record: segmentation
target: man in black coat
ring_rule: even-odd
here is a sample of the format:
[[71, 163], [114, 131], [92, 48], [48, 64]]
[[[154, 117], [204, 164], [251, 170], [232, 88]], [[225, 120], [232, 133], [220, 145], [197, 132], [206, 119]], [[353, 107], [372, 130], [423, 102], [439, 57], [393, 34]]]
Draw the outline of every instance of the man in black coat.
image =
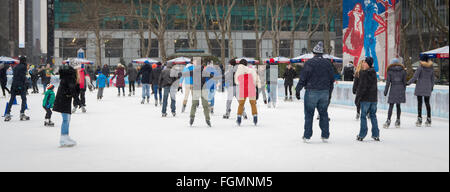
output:
[[[293, 81], [294, 79], [297, 75], [295, 69], [291, 66], [293, 65], [289, 64], [288, 65], [283, 76], [284, 80], [285, 92], [285, 101], [289, 100], [292, 101], [292, 91]], [[289, 96], [289, 98], [287, 97]], [[289, 95], [288, 94], [289, 92]]]
[[9, 94], [10, 92], [10, 91], [7, 87], [7, 75], [6, 73], [8, 69], [10, 66], [11, 65], [4, 63], [6, 64], [1, 64], [0, 69], [0, 85], [3, 93], [3, 97], [4, 95], [6, 98], [5, 89]]
[[316, 107], [320, 117], [320, 122], [319, 124], [322, 131], [321, 135], [323, 142], [327, 142], [329, 137], [329, 123], [328, 112], [329, 96], [333, 89], [334, 77], [334, 71], [331, 62], [323, 57], [323, 43], [320, 41], [313, 51], [314, 57], [306, 62], [300, 76], [300, 79], [296, 88], [296, 95], [297, 99], [300, 99], [300, 91], [305, 87], [306, 88], [304, 103], [305, 123], [304, 128], [305, 129], [303, 139], [307, 144], [312, 136], [312, 130], [313, 118]]
[[137, 75], [138, 80], [140, 78], [141, 78], [142, 88], [142, 99], [141, 104], [144, 104], [145, 99], [147, 99], [147, 103], [149, 103], [150, 93], [150, 88], [152, 81], [152, 67], [148, 61], [146, 61], [146, 62], [139, 71]]
[[162, 112], [162, 117], [166, 117], [168, 115], [167, 114], [168, 99], [170, 95], [171, 103], [171, 111], [173, 116], [176, 116], [176, 94], [178, 86], [178, 82], [177, 82], [181, 76], [181, 73], [176, 74], [177, 70], [172, 70], [173, 65], [170, 63], [168, 63], [165, 68], [161, 71], [158, 82], [158, 85], [162, 87], [164, 91], [163, 95]]
[[9, 121], [11, 120], [11, 116], [10, 114], [12, 105], [17, 95], [20, 95], [22, 100], [20, 114], [20, 120], [28, 120], [31, 118], [24, 114], [27, 104], [26, 91], [27, 93], [26, 80], [27, 66], [26, 62], [26, 58], [23, 56], [20, 57], [20, 62], [13, 70], [13, 79], [11, 87], [11, 97], [7, 106], [7, 109], [4, 121]]
[[361, 127], [359, 135], [357, 137], [357, 141], [363, 141], [368, 132], [367, 125], [367, 114], [369, 113], [370, 118], [372, 125], [372, 137], [375, 141], [379, 141], [379, 132], [377, 119], [376, 115], [377, 107], [377, 96], [378, 92], [377, 81], [377, 75], [375, 70], [373, 67], [373, 58], [369, 57], [365, 59], [359, 75], [359, 82], [357, 90], [359, 96], [361, 108], [360, 127]]

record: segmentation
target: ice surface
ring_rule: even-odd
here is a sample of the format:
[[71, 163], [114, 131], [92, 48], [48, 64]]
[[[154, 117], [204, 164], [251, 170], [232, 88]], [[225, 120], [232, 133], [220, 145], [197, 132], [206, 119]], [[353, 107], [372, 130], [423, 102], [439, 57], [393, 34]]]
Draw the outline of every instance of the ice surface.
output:
[[[386, 119], [386, 111], [378, 111], [378, 121], [381, 131], [381, 142], [377, 143], [368, 138], [362, 143], [354, 140], [359, 130], [359, 122], [354, 120], [356, 110], [351, 107], [332, 105], [329, 110], [331, 119], [331, 137], [328, 144], [321, 143], [318, 122], [314, 122], [314, 134], [310, 144], [303, 143], [301, 139], [303, 132], [303, 101], [288, 102], [280, 101], [276, 109], [268, 109], [262, 102], [258, 102], [259, 124], [256, 128], [249, 119], [244, 121], [242, 128], [235, 124], [237, 103], [233, 100], [231, 120], [222, 119], [225, 109], [224, 95], [220, 92], [216, 97], [215, 113], [212, 118], [213, 128], [206, 128], [201, 106], [197, 112], [197, 117], [193, 128], [188, 126], [189, 113], [180, 114], [182, 94], [180, 92], [177, 99], [177, 117], [161, 118], [161, 107], [155, 108], [153, 98], [150, 104], [140, 105], [141, 88], [136, 89], [136, 96], [117, 97], [117, 88], [105, 89], [104, 101], [96, 101], [96, 92], [87, 92], [87, 113], [83, 115], [80, 111], [73, 115], [70, 127], [70, 136], [78, 142], [78, 146], [71, 148], [58, 148], [61, 119], [61, 115], [55, 112], [52, 118], [56, 125], [53, 129], [44, 127], [44, 110], [41, 106], [43, 95], [28, 95], [29, 109], [26, 113], [32, 117], [28, 122], [19, 122], [19, 105], [14, 105], [12, 111], [13, 118], [11, 122], [0, 121], [0, 171], [289, 171], [449, 171], [449, 120], [433, 118], [433, 128], [415, 127], [415, 115], [404, 113], [402, 117], [402, 128], [383, 129], [382, 125]], [[0, 97], [0, 109], [5, 110], [6, 99]]]

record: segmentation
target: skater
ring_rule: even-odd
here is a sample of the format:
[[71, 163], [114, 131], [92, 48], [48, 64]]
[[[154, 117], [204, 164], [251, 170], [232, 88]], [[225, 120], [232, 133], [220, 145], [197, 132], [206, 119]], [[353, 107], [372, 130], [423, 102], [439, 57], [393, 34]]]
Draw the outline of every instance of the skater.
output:
[[102, 100], [103, 96], [103, 92], [105, 87], [106, 87], [107, 81], [106, 76], [100, 71], [99, 70], [98, 75], [96, 82], [96, 85], [98, 89], [97, 98], [97, 100]]
[[359, 84], [359, 76], [362, 66], [364, 62], [364, 60], [360, 60], [358, 64], [356, 69], [355, 72], [353, 83], [352, 91], [355, 96], [355, 104], [357, 108], [357, 114], [355, 119], [358, 120], [360, 119], [360, 107], [359, 94], [357, 92]]
[[[235, 75], [237, 68], [237, 64], [235, 59], [231, 59], [228, 66], [224, 76], [225, 76], [225, 86], [227, 90], [226, 112], [223, 116], [224, 119], [229, 119], [230, 117], [231, 109], [231, 105], [234, 97], [239, 104], [239, 97], [238, 99], [239, 90], [236, 85], [235, 79]], [[244, 109], [243, 115], [244, 119], [248, 118], [245, 112], [245, 107]], [[264, 75], [266, 75], [265, 72]]]
[[40, 72], [41, 82], [41, 84], [42, 82], [44, 93], [46, 89], [48, 84], [50, 84], [51, 80], [51, 76], [55, 74], [53, 74], [53, 70], [50, 65], [51, 64], [47, 64], [44, 68], [44, 66], [42, 67]]
[[184, 97], [183, 102], [182, 113], [186, 112], [185, 111], [189, 96], [191, 94], [193, 87], [193, 81], [192, 72], [194, 68], [195, 67], [191, 64], [187, 64], [185, 68], [183, 69], [182, 73], [183, 75], [180, 81], [180, 87], [182, 87], [183, 82], [185, 83], [184, 94], [185, 94]]
[[106, 77], [108, 81], [106, 85], [109, 89], [109, 84], [110, 78], [109, 80], [110, 74], [110, 70], [108, 65], [106, 64], [104, 64], [102, 70], [101, 69], [102, 73], [102, 75], [103, 73]]
[[[285, 90], [285, 101], [293, 101], [292, 96], [292, 91], [293, 81], [294, 79], [297, 75], [295, 70], [290, 63], [289, 65], [288, 63], [287, 68], [283, 75]], [[289, 96], [288, 94], [289, 91]]]
[[120, 89], [122, 89], [123, 96], [125, 96], [125, 79], [124, 81], [125, 73], [125, 69], [123, 65], [119, 63], [117, 66], [117, 68], [114, 75], [111, 79], [117, 78], [116, 79], [116, 86], [118, 89], [118, 95], [120, 98]]
[[239, 63], [235, 76], [235, 81], [239, 89], [239, 105], [237, 115], [237, 124], [240, 126], [242, 122], [242, 115], [244, 111], [244, 104], [248, 97], [251, 106], [253, 118], [253, 122], [256, 127], [258, 120], [258, 114], [256, 104], [256, 89], [261, 87], [259, 76], [256, 70], [252, 68], [247, 67], [247, 61], [243, 58]]
[[263, 100], [264, 104], [266, 104], [268, 103], [267, 99], [266, 86], [266, 65], [262, 64], [264, 63], [259, 63], [257, 66], [257, 70], [258, 74], [261, 84], [261, 88], [258, 88], [257, 91], [257, 100], [259, 99], [259, 95], [262, 94], [263, 96]]
[[268, 87], [269, 98], [268, 99], [268, 107], [271, 108], [271, 107], [276, 108], [277, 97], [278, 83], [278, 66], [275, 62], [274, 59], [270, 59], [269, 64], [266, 69], [266, 83]]
[[[141, 77], [137, 76], [136, 83], [137, 81], [137, 86], [138, 88], [141, 87]], [[140, 69], [141, 71], [141, 66], [137, 66], [137, 68], [136, 68], [139, 75]]]
[[137, 76], [138, 71], [134, 68], [132, 63], [129, 63], [128, 66], [126, 74], [127, 74], [129, 83], [129, 95], [127, 96], [135, 95], [135, 84]]
[[354, 79], [355, 70], [354, 66], [353, 61], [351, 61], [344, 67], [343, 68], [341, 73], [343, 76], [344, 81], [353, 81]]
[[36, 69], [35, 65], [32, 65], [30, 68], [30, 69], [29, 73], [31, 77], [32, 85], [33, 90], [32, 93], [39, 93], [39, 88], [38, 90], [37, 82], [39, 78], [39, 71]]
[[30, 119], [31, 118], [25, 115], [25, 110], [27, 105], [26, 88], [26, 77], [27, 69], [26, 58], [25, 56], [21, 56], [19, 60], [21, 60], [19, 64], [13, 68], [13, 78], [11, 88], [11, 97], [7, 106], [7, 109], [4, 121], [8, 122], [12, 119], [10, 114], [13, 103], [16, 98], [16, 95], [20, 95], [22, 100], [20, 114], [20, 119], [21, 121]]
[[418, 106], [418, 116], [416, 124], [417, 128], [422, 126], [422, 110], [423, 100], [425, 101], [425, 105], [427, 110], [427, 119], [424, 126], [431, 127], [431, 112], [430, 99], [434, 86], [434, 74], [433, 63], [426, 54], [420, 57], [420, 65], [417, 69], [412, 79], [408, 81], [407, 85], [414, 83], [416, 83], [415, 92], [415, 96], [417, 96]]
[[218, 80], [222, 78], [221, 77], [212, 62], [206, 66], [205, 69], [206, 74], [207, 72], [206, 83], [206, 87], [208, 90], [208, 101], [210, 109], [210, 113], [212, 114], [214, 113], [215, 97], [215, 93], [217, 88]]
[[176, 115], [176, 97], [177, 87], [178, 89], [176, 82], [181, 75], [182, 74], [173, 74], [172, 67], [173, 65], [169, 62], [166, 67], [162, 70], [158, 81], [158, 85], [159, 85], [163, 88], [164, 92], [163, 96], [162, 113], [162, 117], [167, 117], [167, 112], [166, 114], [168, 102], [168, 98], [170, 95], [171, 103], [171, 111], [173, 116], [175, 117]]
[[80, 64], [82, 65], [78, 65], [76, 70], [77, 72], [77, 85], [76, 90], [78, 99], [73, 101], [74, 108], [72, 109], [72, 113], [75, 113], [77, 109], [77, 108], [81, 108], [82, 112], [82, 113], [86, 113], [86, 102], [85, 95], [87, 88], [88, 85], [87, 85], [90, 80], [89, 75], [85, 69], [85, 64]]
[[372, 138], [376, 141], [380, 141], [379, 134], [378, 124], [376, 115], [377, 109], [377, 95], [378, 91], [377, 82], [377, 75], [375, 70], [373, 67], [374, 63], [373, 62], [373, 58], [367, 57], [364, 61], [362, 66], [362, 70], [360, 71], [359, 78], [360, 78], [357, 92], [360, 96], [361, 113], [360, 128], [360, 132], [356, 139], [359, 141], [363, 141], [366, 136], [368, 131], [367, 124], [367, 113], [369, 113], [370, 118], [372, 126]]
[[71, 116], [71, 108], [72, 98], [74, 101], [74, 103], [79, 103], [76, 89], [77, 85], [77, 71], [73, 68], [78, 64], [70, 60], [69, 65], [63, 65], [59, 70], [60, 79], [60, 83], [57, 92], [54, 104], [53, 111], [61, 113], [62, 117], [61, 133], [60, 142], [60, 147], [74, 147], [77, 143], [69, 137], [69, 128]]
[[[162, 68], [162, 64], [163, 63], [159, 62], [155, 65], [157, 66], [153, 69], [152, 70], [152, 87], [154, 95], [155, 101], [155, 108], [158, 104], [158, 102], [159, 100], [159, 105], [162, 105], [162, 88], [159, 84], [159, 79], [161, 74]], [[159, 99], [158, 99], [158, 95], [159, 95]]]
[[43, 108], [45, 109], [46, 113], [45, 117], [44, 126], [54, 127], [54, 123], [51, 120], [52, 113], [52, 109], [54, 104], [55, 98], [55, 94], [53, 90], [54, 89], [54, 85], [50, 84], [47, 85], [47, 90], [44, 95], [45, 95], [43, 101]]
[[10, 93], [10, 91], [7, 87], [7, 75], [6, 73], [8, 69], [10, 66], [9, 64], [3, 63], [5, 64], [0, 64], [0, 84], [2, 91], [4, 97], [6, 97], [5, 90], [9, 93]]
[[152, 68], [149, 62], [147, 61], [144, 62], [146, 63], [142, 67], [138, 72], [137, 78], [139, 79], [139, 78], [141, 79], [142, 87], [142, 99], [141, 104], [144, 104], [145, 100], [146, 99], [147, 99], [147, 103], [149, 103], [150, 93], [150, 85], [152, 78]]
[[304, 107], [305, 119], [303, 139], [305, 143], [309, 142], [312, 136], [313, 132], [312, 128], [314, 113], [316, 109], [318, 110], [320, 117], [319, 125], [322, 132], [321, 136], [323, 143], [327, 143], [330, 135], [329, 130], [328, 108], [329, 96], [333, 89], [334, 78], [334, 74], [331, 62], [323, 57], [323, 43], [319, 42], [314, 48], [313, 51], [314, 57], [306, 62], [302, 71], [301, 72], [299, 81], [296, 87], [296, 98], [300, 101], [300, 93], [303, 88], [307, 89], [304, 96]]
[[192, 62], [194, 63], [191, 76], [193, 81], [191, 94], [192, 92], [192, 104], [190, 114], [190, 126], [192, 126], [194, 122], [195, 118], [196, 111], [199, 105], [201, 99], [201, 102], [207, 126], [211, 128], [209, 104], [208, 104], [207, 98], [208, 100], [208, 94], [209, 90], [208, 88], [204, 89], [203, 88], [206, 82], [207, 77], [214, 78], [204, 70], [204, 66], [200, 65], [202, 64], [197, 61]]
[[389, 93], [388, 101], [389, 105], [388, 116], [387, 120], [383, 127], [388, 129], [391, 123], [391, 118], [394, 106], [396, 104], [397, 114], [397, 118], [395, 123], [395, 127], [399, 128], [401, 123], [400, 121], [401, 111], [401, 103], [406, 103], [406, 94], [405, 96], [406, 88], [406, 84], [407, 82], [406, 77], [407, 75], [405, 65], [401, 64], [399, 59], [395, 58], [391, 60], [390, 64], [387, 69], [387, 76], [385, 89], [384, 94], [386, 97]]

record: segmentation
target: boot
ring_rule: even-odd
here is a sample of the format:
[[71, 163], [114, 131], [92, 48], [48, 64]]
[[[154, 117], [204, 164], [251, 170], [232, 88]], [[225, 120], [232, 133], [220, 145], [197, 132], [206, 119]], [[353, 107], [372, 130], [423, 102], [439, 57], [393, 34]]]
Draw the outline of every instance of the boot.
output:
[[422, 125], [422, 117], [418, 117], [417, 120], [416, 125], [417, 127], [421, 127]]
[[254, 125], [256, 126], [258, 122], [258, 116], [256, 115], [254, 115], [253, 118]]
[[206, 122], [207, 126], [211, 128], [212, 126], [210, 120], [206, 120]]
[[304, 137], [302, 138], [304, 142], [305, 143], [309, 143], [310, 141], [311, 140]]
[[60, 147], [72, 147], [76, 145], [77, 143], [73, 140], [67, 135], [62, 135], [60, 139]]
[[289, 96], [289, 101], [293, 101], [293, 100], [292, 96]]
[[172, 112], [173, 117], [177, 116], [176, 115], [176, 112]]
[[11, 115], [10, 114], [6, 114], [5, 117], [4, 121], [7, 122], [11, 120]]
[[191, 128], [194, 122], [194, 118], [190, 118], [190, 123], [189, 121]]
[[48, 126], [49, 119], [45, 119], [44, 124], [44, 126]]
[[267, 100], [264, 100], [264, 104], [267, 104], [268, 103]]
[[155, 103], [155, 107], [157, 107], [158, 103], [156, 101]]
[[245, 111], [243, 115], [244, 119], [248, 119], [248, 117], [246, 113], [245, 114]]
[[77, 108], [77, 106], [75, 106], [72, 110], [72, 114], [74, 114], [76, 112]]
[[397, 119], [395, 123], [395, 127], [398, 128], [400, 128], [400, 123], [401, 125], [400, 119]]
[[374, 139], [376, 141], [380, 141], [380, 138], [378, 137], [372, 137], [372, 139]]
[[20, 120], [22, 121], [26, 121], [30, 120], [30, 117], [25, 115], [26, 114], [22, 113], [20, 115]]
[[167, 117], [167, 113], [163, 113], [162, 116], [163, 117]]
[[431, 120], [431, 119], [432, 118], [428, 117], [425, 123], [426, 128], [427, 127], [431, 127], [431, 122], [432, 124]]
[[223, 119], [229, 119], [230, 115], [230, 112], [225, 112], [227, 113], [223, 115]]
[[131, 92], [127, 95], [130, 97], [131, 96]]
[[148, 104], [149, 102], [149, 98], [148, 96], [146, 100], [147, 102]]
[[284, 101], [288, 101], [288, 97], [286, 96], [285, 95]]
[[276, 108], [276, 103], [274, 102], [272, 102], [273, 108]]
[[133, 91], [132, 95], [134, 96], [135, 95], [135, 91]]
[[125, 97], [125, 92], [123, 92], [123, 96]]
[[182, 112], [183, 113], [184, 113], [186, 109], [186, 105], [184, 104], [183, 103]]
[[145, 99], [144, 98], [141, 100], [141, 104], [144, 104], [145, 103]]
[[361, 138], [358, 134], [357, 139], [357, 141], [361, 141], [362, 142], [364, 138]]
[[49, 118], [48, 125], [50, 127], [54, 127], [54, 122], [52, 122]]
[[237, 121], [238, 126], [241, 126], [242, 118], [242, 116], [240, 115], [238, 115], [237, 119], [236, 123]]
[[323, 143], [328, 143], [328, 138], [321, 138]]
[[389, 119], [384, 123], [383, 128], [388, 129], [391, 123], [391, 119], [390, 121]]
[[120, 97], [120, 91], [117, 96]]
[[357, 120], [357, 122], [360, 118], [360, 114], [359, 111], [356, 115], [355, 120]]
[[81, 106], [82, 113], [86, 113], [87, 111], [84, 105], [82, 108]]

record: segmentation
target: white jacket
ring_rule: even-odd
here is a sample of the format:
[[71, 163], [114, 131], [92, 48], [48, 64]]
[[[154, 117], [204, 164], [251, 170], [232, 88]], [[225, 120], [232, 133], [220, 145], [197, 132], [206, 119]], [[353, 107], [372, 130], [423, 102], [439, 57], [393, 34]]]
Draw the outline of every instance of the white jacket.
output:
[[239, 64], [234, 78], [236, 86], [237, 85], [239, 85], [239, 81], [238, 80], [239, 76], [247, 74], [251, 74], [253, 78], [253, 83], [259, 88], [261, 88], [261, 82], [256, 69], [247, 67], [247, 66], [240, 64]]

